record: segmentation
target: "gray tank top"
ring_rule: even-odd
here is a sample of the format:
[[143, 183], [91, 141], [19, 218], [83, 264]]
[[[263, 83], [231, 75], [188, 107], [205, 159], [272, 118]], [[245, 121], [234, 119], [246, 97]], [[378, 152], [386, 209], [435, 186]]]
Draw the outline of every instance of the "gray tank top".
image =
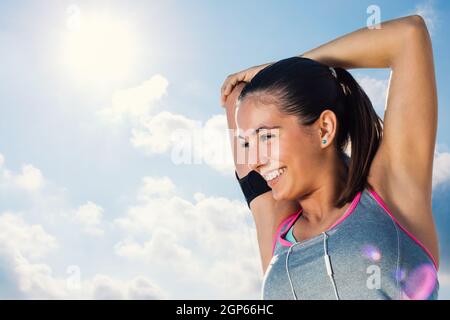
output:
[[277, 230], [273, 247], [273, 256], [264, 275], [261, 294], [262, 299], [277, 299], [281, 300], [294, 299], [437, 299], [439, 287], [436, 262], [430, 252], [396, 220], [378, 194], [373, 189], [365, 189], [357, 194], [343, 216], [326, 231], [321, 234], [306, 240], [293, 243], [286, 240], [285, 235], [302, 213], [302, 208], [282, 222]]

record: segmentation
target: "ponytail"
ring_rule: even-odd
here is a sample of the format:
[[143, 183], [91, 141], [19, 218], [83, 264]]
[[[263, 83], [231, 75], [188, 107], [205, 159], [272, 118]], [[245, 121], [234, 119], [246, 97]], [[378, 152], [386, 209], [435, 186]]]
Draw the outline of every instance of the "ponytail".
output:
[[337, 139], [337, 144], [343, 154], [349, 135], [351, 142], [351, 155], [348, 166], [348, 172], [346, 184], [336, 202], [337, 207], [341, 207], [352, 200], [358, 192], [367, 187], [372, 188], [367, 181], [367, 179], [372, 162], [381, 142], [383, 129], [383, 122], [376, 113], [368, 96], [349, 72], [342, 68], [333, 68], [336, 72], [336, 79], [341, 86], [343, 102], [345, 110], [343, 118], [343, 127], [347, 128], [347, 132], [339, 132]]

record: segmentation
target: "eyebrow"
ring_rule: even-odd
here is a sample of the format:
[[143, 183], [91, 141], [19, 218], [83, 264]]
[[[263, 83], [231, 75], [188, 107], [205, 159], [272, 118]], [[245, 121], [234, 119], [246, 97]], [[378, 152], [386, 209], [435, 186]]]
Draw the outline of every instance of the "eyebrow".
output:
[[[259, 127], [255, 130], [252, 130], [251, 135], [256, 134], [254, 133], [258, 134], [259, 132], [260, 131], [264, 129], [266, 130], [277, 129], [281, 128], [281, 126], [269, 126], [263, 125]], [[240, 139], [246, 139], [240, 135], [237, 137]]]

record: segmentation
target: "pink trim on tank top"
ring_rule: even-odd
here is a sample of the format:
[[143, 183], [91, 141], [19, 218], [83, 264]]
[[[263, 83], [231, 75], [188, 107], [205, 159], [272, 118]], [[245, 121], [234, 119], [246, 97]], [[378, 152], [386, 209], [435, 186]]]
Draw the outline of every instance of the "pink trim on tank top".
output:
[[303, 210], [302, 209], [301, 207], [298, 211], [292, 214], [283, 220], [279, 225], [276, 231], [273, 241], [272, 252], [272, 257], [274, 252], [274, 251], [276, 243], [279, 233], [281, 229], [287, 221], [296, 217], [296, 215], [301, 214], [299, 213]]
[[431, 253], [419, 240], [403, 227], [400, 223], [394, 216], [388, 208], [384, 201], [381, 198], [376, 192], [376, 191], [372, 189], [368, 189], [370, 193], [384, 210], [405, 233], [423, 249], [428, 255], [433, 262], [435, 269], [438, 270], [438, 267], [436, 261]]
[[[342, 216], [330, 227], [326, 230], [328, 231], [335, 227], [341, 223], [353, 213], [358, 204], [362, 194], [362, 192], [358, 192], [355, 196], [350, 205]], [[283, 246], [290, 246], [293, 244], [283, 238], [287, 233], [296, 220], [298, 216], [301, 213], [302, 209], [300, 212], [296, 213], [295, 217], [290, 221], [288, 226], [283, 232], [283, 233], [278, 236], [278, 239]]]

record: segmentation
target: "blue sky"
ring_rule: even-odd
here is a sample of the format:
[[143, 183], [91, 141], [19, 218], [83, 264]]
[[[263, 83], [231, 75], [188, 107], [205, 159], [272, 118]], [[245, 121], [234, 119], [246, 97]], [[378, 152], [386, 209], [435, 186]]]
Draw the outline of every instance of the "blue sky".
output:
[[[450, 20], [450, 4], [446, 1], [244, 1], [127, 1], [1, 1], [0, 6], [0, 109], [0, 294], [0, 298], [259, 298], [262, 277], [253, 222], [233, 175], [230, 156], [219, 154], [226, 142], [224, 138], [225, 118], [219, 103], [220, 86], [227, 75], [251, 66], [296, 55], [366, 25], [368, 5], [376, 4], [380, 9], [382, 21], [414, 13], [423, 14], [432, 35], [439, 99], [439, 119], [434, 173], [433, 211], [440, 238], [441, 253], [440, 298], [450, 299], [450, 238], [449, 234], [450, 162], [449, 93], [447, 89], [450, 68], [446, 52], [450, 50], [444, 22]], [[378, 113], [383, 116], [389, 70], [358, 69], [350, 71], [367, 91]], [[176, 139], [190, 138], [195, 129], [199, 132], [199, 147], [192, 147], [192, 154], [201, 158], [200, 164], [174, 164], [174, 131], [179, 134]], [[206, 151], [220, 159], [198, 154]]]

